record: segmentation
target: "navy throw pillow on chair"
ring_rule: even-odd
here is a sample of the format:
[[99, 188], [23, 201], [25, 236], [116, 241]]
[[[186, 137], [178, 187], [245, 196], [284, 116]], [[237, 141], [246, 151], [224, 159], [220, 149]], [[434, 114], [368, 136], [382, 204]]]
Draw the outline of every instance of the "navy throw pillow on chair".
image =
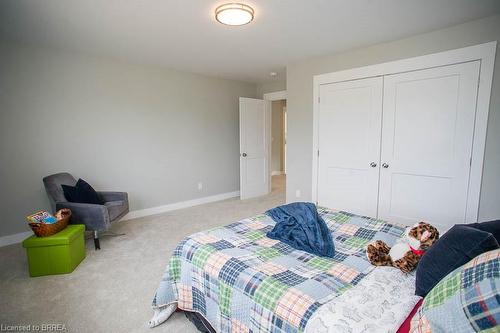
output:
[[500, 248], [499, 244], [493, 234], [465, 225], [455, 225], [438, 240], [422, 257], [417, 267], [416, 276], [416, 295], [423, 297], [442, 279], [452, 271], [468, 262], [477, 256], [485, 252]]
[[103, 202], [96, 191], [88, 183], [81, 179], [79, 179], [75, 186], [61, 185], [64, 193], [65, 198], [70, 202], [78, 203], [97, 204], [103, 205]]

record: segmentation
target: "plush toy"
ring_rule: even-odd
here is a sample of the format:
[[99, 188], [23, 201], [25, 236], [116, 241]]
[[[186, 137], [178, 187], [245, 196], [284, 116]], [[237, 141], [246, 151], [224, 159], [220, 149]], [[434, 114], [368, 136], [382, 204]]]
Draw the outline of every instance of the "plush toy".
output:
[[421, 257], [429, 247], [433, 245], [439, 238], [439, 233], [437, 229], [431, 225], [425, 222], [420, 222], [408, 230], [403, 238], [391, 248], [384, 242], [380, 240], [375, 241], [367, 246], [367, 257], [372, 264], [378, 266], [392, 266], [398, 268], [406, 274], [416, 268]]

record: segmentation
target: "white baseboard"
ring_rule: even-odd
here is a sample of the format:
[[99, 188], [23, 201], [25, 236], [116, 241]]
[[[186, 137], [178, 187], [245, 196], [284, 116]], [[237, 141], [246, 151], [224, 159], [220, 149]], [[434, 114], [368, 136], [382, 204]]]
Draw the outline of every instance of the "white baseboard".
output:
[[23, 240], [31, 235], [33, 235], [33, 231], [28, 231], [15, 234], [0, 237], [0, 247], [1, 247], [22, 242]]
[[[122, 221], [158, 214], [179, 209], [186, 208], [203, 204], [224, 200], [231, 198], [240, 196], [240, 191], [236, 191], [196, 199], [155, 207], [139, 210], [132, 211], [123, 217]], [[31, 231], [24, 232], [0, 237], [0, 247], [1, 247], [22, 242], [24, 239], [33, 234], [33, 232]]]
[[285, 173], [282, 171], [272, 171], [271, 174], [273, 176], [278, 175], [282, 175]]
[[176, 203], [144, 209], [132, 211], [130, 212], [122, 218], [122, 221], [143, 217], [153, 215], [159, 214], [179, 209], [191, 207], [208, 203], [224, 200], [240, 196], [240, 191], [234, 191], [236, 192], [231, 192], [205, 197], [200, 198]]

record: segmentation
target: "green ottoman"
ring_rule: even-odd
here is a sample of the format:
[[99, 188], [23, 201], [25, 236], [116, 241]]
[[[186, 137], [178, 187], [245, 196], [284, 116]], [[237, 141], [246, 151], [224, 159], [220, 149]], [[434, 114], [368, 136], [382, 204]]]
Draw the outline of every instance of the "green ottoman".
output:
[[56, 234], [46, 237], [37, 237], [34, 235], [23, 241], [23, 247], [26, 248], [28, 260], [30, 276], [52, 275], [56, 274], [71, 273], [85, 257], [85, 248], [84, 237], [85, 225], [69, 225], [63, 230]]

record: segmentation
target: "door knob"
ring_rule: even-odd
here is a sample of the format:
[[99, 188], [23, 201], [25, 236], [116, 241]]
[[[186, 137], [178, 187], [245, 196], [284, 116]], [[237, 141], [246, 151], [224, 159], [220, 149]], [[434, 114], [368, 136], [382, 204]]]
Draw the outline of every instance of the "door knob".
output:
[[373, 169], [374, 168], [377, 166], [377, 163], [373, 162], [371, 162], [370, 165]]
[[386, 163], [383, 163], [382, 166], [383, 168], [387, 168], [390, 166]]
[[243, 158], [244, 157], [247, 157], [247, 154], [246, 153], [242, 153]]

